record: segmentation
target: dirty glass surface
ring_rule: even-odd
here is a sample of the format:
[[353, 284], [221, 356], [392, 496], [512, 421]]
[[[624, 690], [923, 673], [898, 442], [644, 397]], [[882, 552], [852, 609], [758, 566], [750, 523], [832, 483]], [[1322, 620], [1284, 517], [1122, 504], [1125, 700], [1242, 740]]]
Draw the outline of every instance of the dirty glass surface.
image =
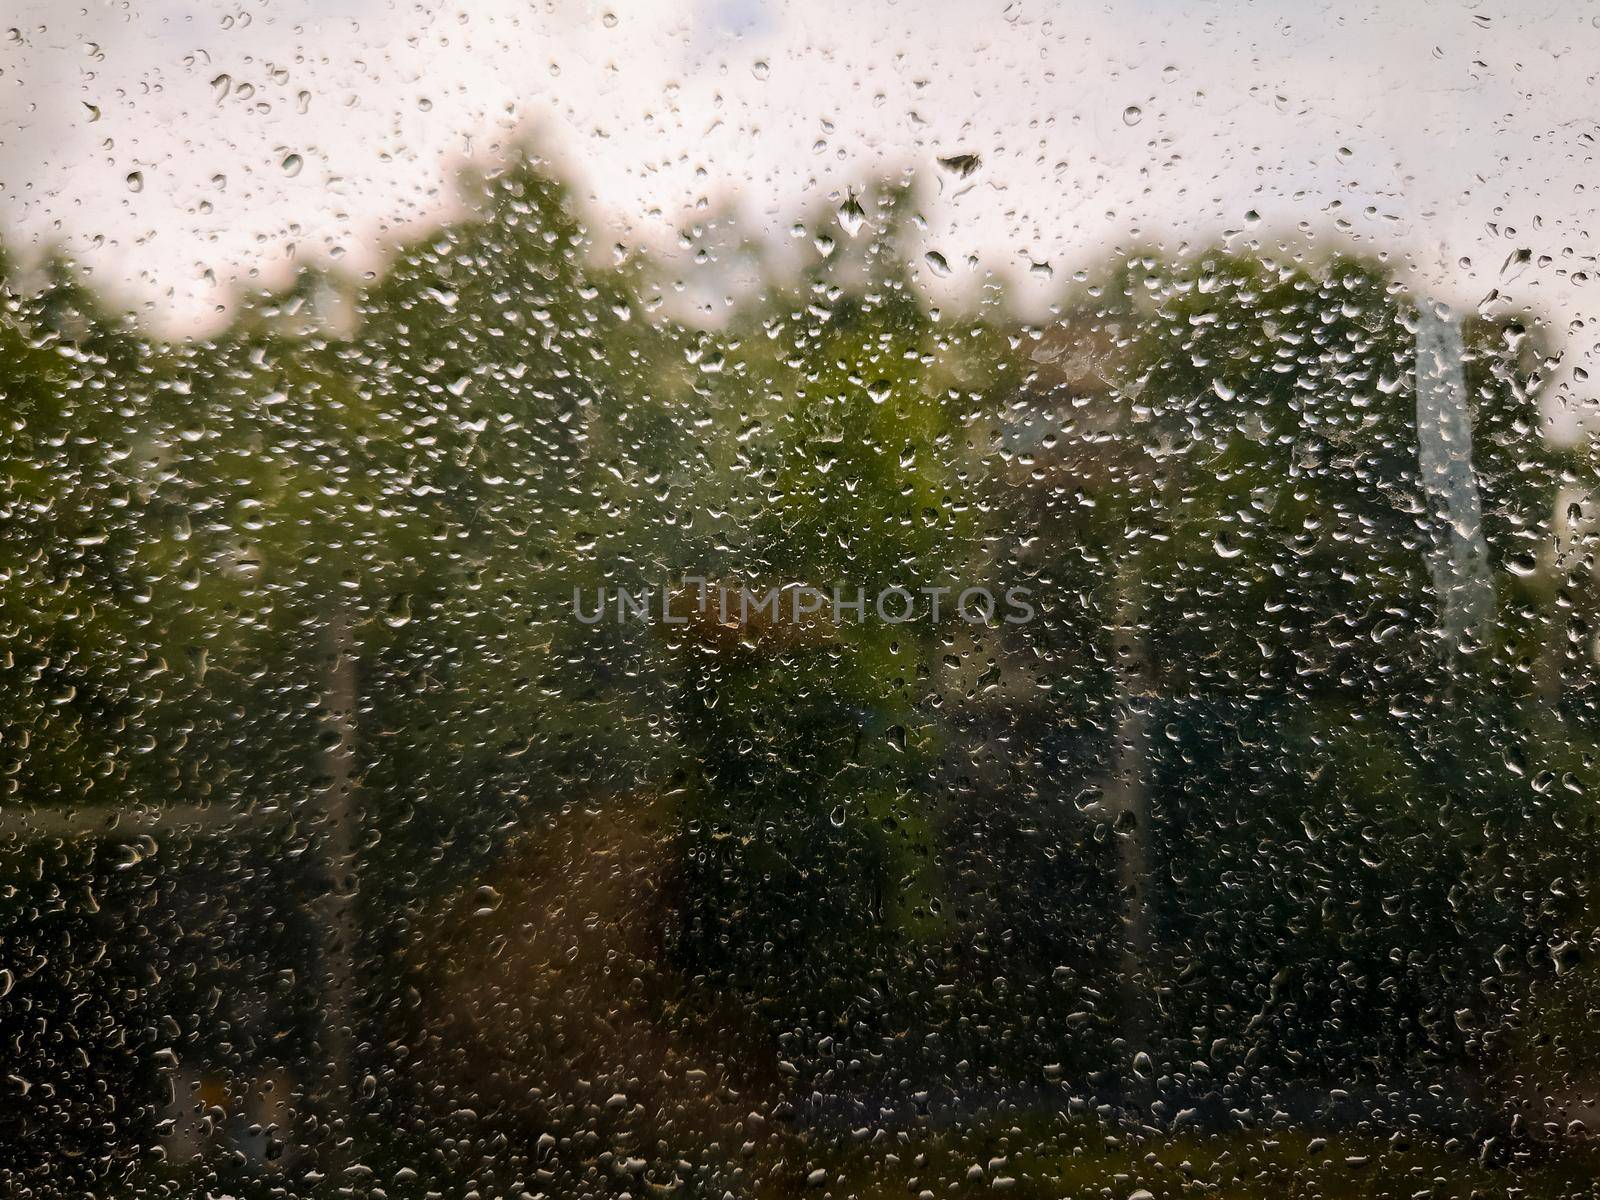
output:
[[12, 0], [0, 26], [0, 1193], [14, 1197], [778, 1200], [788, 1197], [1593, 1197], [1600, 1172], [1600, 917], [1595, 192], [1600, 17], [1581, 3], [1453, 4], [622, 1]]

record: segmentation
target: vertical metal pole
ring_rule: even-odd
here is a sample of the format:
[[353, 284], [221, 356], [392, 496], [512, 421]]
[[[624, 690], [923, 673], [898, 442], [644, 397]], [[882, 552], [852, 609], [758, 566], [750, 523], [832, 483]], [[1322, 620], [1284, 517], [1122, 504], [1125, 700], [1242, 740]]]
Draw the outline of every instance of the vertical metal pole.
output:
[[1458, 319], [1426, 300], [1420, 304], [1415, 363], [1418, 460], [1423, 490], [1437, 529], [1430, 565], [1441, 610], [1441, 624], [1452, 654], [1484, 644], [1493, 626], [1496, 596], [1489, 570], [1477, 480], [1472, 467], [1472, 430], [1464, 368], [1464, 347]]

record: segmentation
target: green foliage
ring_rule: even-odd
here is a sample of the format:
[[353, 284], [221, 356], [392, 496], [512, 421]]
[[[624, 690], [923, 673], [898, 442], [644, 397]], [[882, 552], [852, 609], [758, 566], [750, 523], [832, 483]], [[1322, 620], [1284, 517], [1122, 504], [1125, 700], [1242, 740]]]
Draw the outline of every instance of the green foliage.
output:
[[[391, 960], [512, 837], [578, 804], [669, 812], [668, 962], [688, 993], [729, 993], [777, 1029], [901, 1039], [884, 1069], [1034, 1082], [1040, 1060], [1114, 1076], [1122, 1072], [1128, 864], [1149, 876], [1148, 943], [1138, 947], [1158, 1078], [1175, 1092], [1255, 1091], [1408, 1069], [1488, 1072], [1504, 1047], [1477, 1032], [1511, 1022], [1591, 903], [1596, 680], [1582, 507], [1562, 558], [1548, 554], [1563, 506], [1588, 503], [1586, 467], [1546, 438], [1537, 389], [1547, 356], [1531, 316], [1470, 317], [1463, 328], [1476, 469], [1497, 606], [1493, 637], [1462, 659], [1443, 646], [1427, 557], [1437, 530], [1418, 483], [1414, 362], [1419, 298], [1372, 259], [1204, 252], [1174, 262], [1130, 254], [1064, 297], [1050, 327], [930, 310], [904, 259], [913, 195], [889, 188], [866, 199], [863, 228], [813, 267], [770, 277], [714, 328], [662, 312], [652, 263], [598, 260], [567, 188], [533, 155], [463, 183], [468, 217], [406, 244], [368, 285], [308, 271], [279, 293], [251, 298], [215, 337], [162, 345], [112, 315], [57, 261], [28, 284], [14, 266], [0, 324], [0, 630], [0, 764], [11, 804], [155, 809], [174, 801], [293, 814], [278, 848], [291, 860], [319, 843], [331, 629], [353, 630], [362, 883], [374, 1032], [402, 992]], [[571, 596], [693, 577], [754, 586], [1030, 585], [1040, 617], [1028, 626], [780, 621], [767, 630], [578, 623]], [[922, 1044], [958, 987], [961, 1031], [944, 1050]]]

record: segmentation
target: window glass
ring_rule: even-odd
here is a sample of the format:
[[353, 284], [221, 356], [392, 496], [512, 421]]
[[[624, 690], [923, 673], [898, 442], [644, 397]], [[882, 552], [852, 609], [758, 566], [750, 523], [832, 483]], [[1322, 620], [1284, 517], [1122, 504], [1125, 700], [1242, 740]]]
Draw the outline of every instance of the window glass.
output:
[[17, 1197], [774, 1200], [785, 1197], [1592, 1197], [1597, 1175], [1600, 711], [1596, 523], [1593, 80], [1600, 21], [1581, 5], [1044, 4], [306, 0], [68, 5], [19, 0], [0, 22], [0, 1192]]

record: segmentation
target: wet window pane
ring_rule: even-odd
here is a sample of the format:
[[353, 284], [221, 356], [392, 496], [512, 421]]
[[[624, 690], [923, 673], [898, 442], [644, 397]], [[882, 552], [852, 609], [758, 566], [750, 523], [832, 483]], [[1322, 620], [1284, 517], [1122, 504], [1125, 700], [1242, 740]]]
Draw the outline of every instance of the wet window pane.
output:
[[1591, 1197], [1595, 1184], [1600, 605], [1596, 582], [1593, 19], [1584, 8], [963, 4], [386, 4], [368, 0], [74, 6], [23, 0], [0, 20], [0, 1184], [5, 1196], [777, 1200], [784, 1197]]

